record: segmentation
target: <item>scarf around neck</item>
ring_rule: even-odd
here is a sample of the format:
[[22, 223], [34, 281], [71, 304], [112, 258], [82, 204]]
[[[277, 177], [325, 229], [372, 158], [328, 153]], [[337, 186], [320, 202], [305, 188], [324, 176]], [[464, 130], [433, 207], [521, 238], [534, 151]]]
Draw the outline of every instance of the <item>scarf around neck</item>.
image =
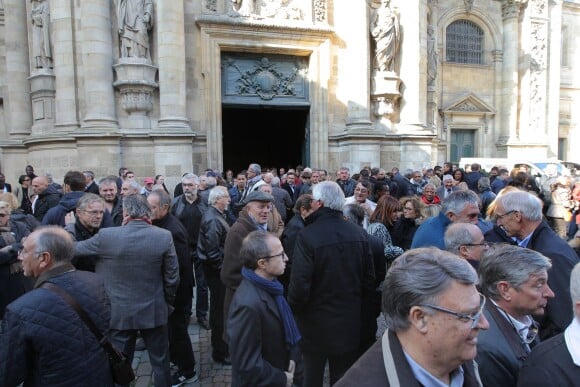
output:
[[274, 297], [281, 317], [283, 321], [287, 346], [289, 349], [295, 346], [301, 338], [299, 331], [289, 306], [283, 295], [283, 285], [276, 279], [271, 281], [257, 275], [253, 270], [243, 267], [242, 270], [242, 276], [247, 280], [259, 288], [265, 291], [269, 294]]

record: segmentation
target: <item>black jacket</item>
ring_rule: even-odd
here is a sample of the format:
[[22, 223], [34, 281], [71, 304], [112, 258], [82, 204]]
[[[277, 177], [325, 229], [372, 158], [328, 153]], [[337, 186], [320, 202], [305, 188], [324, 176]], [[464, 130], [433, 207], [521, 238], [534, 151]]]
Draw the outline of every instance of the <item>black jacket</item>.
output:
[[361, 322], [364, 311], [362, 306], [369, 305], [368, 298], [374, 294], [376, 287], [374, 269], [366, 231], [359, 226], [344, 219], [341, 212], [323, 207], [306, 218], [306, 226], [299, 234], [296, 241], [288, 297], [288, 301], [294, 312], [303, 339], [301, 346], [304, 351], [312, 350], [329, 354], [342, 354], [346, 352], [358, 350], [360, 343]]
[[221, 213], [215, 207], [211, 206], [204, 214], [202, 218], [197, 248], [197, 253], [199, 258], [206, 266], [217, 270], [221, 270], [224, 254], [225, 241], [230, 228], [226, 219], [225, 213]]
[[34, 217], [41, 223], [45, 215], [49, 210], [49, 209], [58, 205], [60, 201], [61, 195], [53, 185], [49, 185], [46, 190], [39, 194], [34, 205]]
[[0, 386], [16, 386], [23, 382], [25, 386], [54, 387], [84, 386], [104, 387], [113, 386], [111, 373], [107, 355], [96, 339], [94, 335], [74, 310], [62, 297], [50, 290], [37, 287], [45, 281], [52, 282], [70, 294], [87, 313], [97, 327], [104, 335], [108, 335], [110, 316], [110, 304], [101, 277], [93, 273], [81, 271], [75, 271], [72, 265], [66, 264], [44, 273], [37, 281], [36, 288], [9, 305], [4, 319], [3, 331], [0, 337]]
[[175, 308], [184, 308], [185, 313], [190, 313], [192, 304], [193, 288], [194, 284], [193, 269], [193, 264], [190, 251], [187, 231], [179, 219], [169, 212], [165, 217], [158, 219], [152, 221], [153, 225], [167, 230], [171, 232], [179, 265], [179, 285], [176, 291], [174, 304]]

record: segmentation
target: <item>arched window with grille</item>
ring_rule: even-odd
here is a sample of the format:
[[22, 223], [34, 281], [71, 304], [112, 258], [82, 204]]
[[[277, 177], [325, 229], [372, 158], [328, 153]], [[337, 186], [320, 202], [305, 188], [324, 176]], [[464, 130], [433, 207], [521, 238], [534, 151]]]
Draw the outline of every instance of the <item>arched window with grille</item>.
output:
[[470, 64], [484, 64], [484, 59], [483, 55], [484, 47], [484, 32], [478, 25], [468, 20], [458, 20], [448, 25], [446, 32], [446, 60], [450, 62]]

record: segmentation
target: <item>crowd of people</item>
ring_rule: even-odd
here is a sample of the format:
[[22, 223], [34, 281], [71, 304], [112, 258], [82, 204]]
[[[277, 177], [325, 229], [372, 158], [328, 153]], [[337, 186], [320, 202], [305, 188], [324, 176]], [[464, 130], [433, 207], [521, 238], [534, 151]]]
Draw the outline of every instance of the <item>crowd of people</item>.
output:
[[[548, 175], [540, 182], [521, 169], [509, 171], [499, 165], [488, 172], [475, 163], [464, 170], [448, 163], [425, 170], [365, 168], [354, 174], [344, 166], [332, 176], [327, 170], [298, 166], [292, 169], [263, 168], [256, 162], [241, 171], [186, 173], [171, 191], [162, 175], [138, 179], [127, 167], [97, 180], [93, 171], [68, 171], [58, 185], [49, 174], [37, 176], [30, 165], [12, 186], [0, 172], [0, 385], [5, 386], [110, 386], [114, 385], [106, 350], [75, 310], [50, 285], [70, 294], [107, 339], [131, 361], [138, 346], [148, 351], [156, 386], [177, 386], [197, 381], [200, 375], [187, 329], [192, 317], [201, 328], [211, 331], [211, 354], [214, 361], [232, 367], [232, 386], [322, 386], [327, 369], [331, 385], [518, 386], [576, 385], [580, 379], [580, 230], [580, 183], [571, 176]], [[385, 318], [386, 332], [377, 332], [377, 318]]]

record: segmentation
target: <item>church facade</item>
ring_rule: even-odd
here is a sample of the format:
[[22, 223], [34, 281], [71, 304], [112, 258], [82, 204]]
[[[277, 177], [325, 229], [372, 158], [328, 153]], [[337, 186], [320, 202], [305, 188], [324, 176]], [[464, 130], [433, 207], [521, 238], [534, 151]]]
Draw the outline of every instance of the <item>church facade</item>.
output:
[[127, 166], [139, 176], [166, 175], [169, 184], [175, 184], [183, 173], [245, 168], [252, 161], [266, 166], [285, 167], [302, 164], [334, 171], [345, 165], [355, 172], [364, 166], [420, 168], [468, 157], [559, 158], [580, 162], [573, 146], [580, 142], [580, 80], [574, 71], [580, 64], [580, 2], [555, 0], [173, 0], [1, 0], [0, 9], [0, 169], [14, 182], [27, 164], [58, 178], [70, 169], [93, 170], [98, 178], [116, 172], [120, 166]]

